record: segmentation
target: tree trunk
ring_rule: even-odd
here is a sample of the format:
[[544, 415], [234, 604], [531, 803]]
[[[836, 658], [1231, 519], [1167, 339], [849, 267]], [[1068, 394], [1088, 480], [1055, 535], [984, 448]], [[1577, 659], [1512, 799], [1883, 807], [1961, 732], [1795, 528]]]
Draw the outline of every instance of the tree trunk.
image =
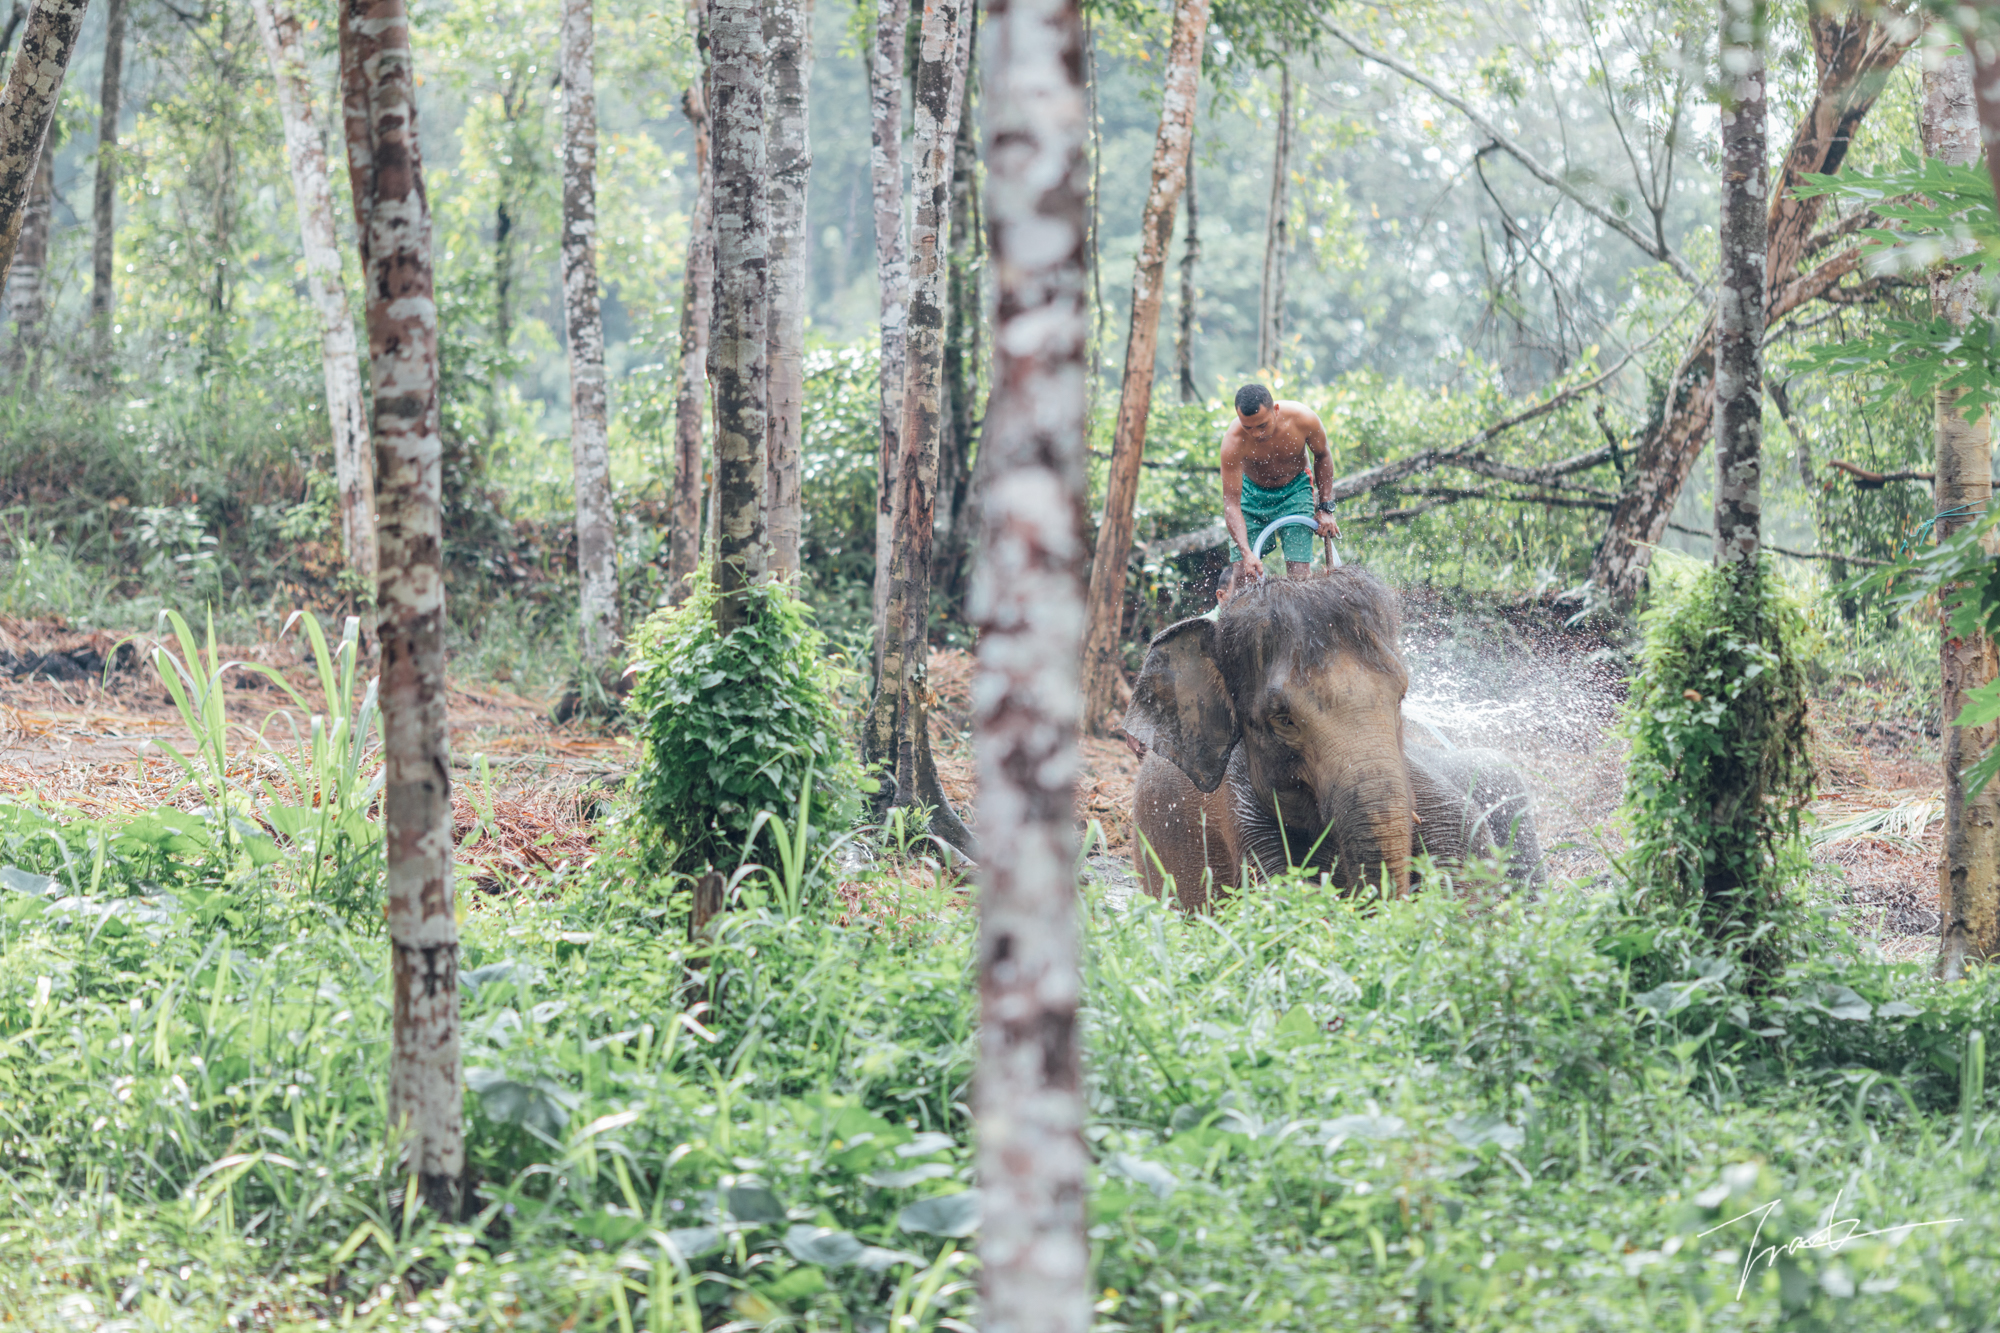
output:
[[944, 394], [949, 423], [940, 453], [939, 494], [943, 503], [938, 530], [946, 551], [940, 583], [955, 593], [955, 572], [962, 564], [964, 514], [974, 439], [982, 339], [983, 312], [980, 281], [982, 231], [978, 206], [977, 144], [973, 79], [977, 66], [977, 24], [970, 26], [965, 85], [955, 136], [951, 186], [948, 321], [943, 364]]
[[458, 944], [451, 877], [453, 858], [444, 639], [437, 309], [433, 284], [431, 226], [418, 141], [416, 82], [404, 0], [344, 0], [340, 12], [343, 109], [360, 229], [379, 479], [381, 694], [385, 776], [382, 801], [387, 859], [387, 922], [395, 968], [389, 1118], [404, 1140], [408, 1168], [425, 1203], [444, 1220], [459, 1217], [464, 1159], [459, 1039]]
[[[683, 94], [683, 106], [693, 131], [696, 178], [696, 198], [690, 228], [681, 310], [679, 378], [676, 402], [676, 462], [671, 517], [669, 596], [676, 604], [687, 595], [700, 558], [702, 535], [703, 466], [703, 415], [707, 394], [706, 365], [715, 272], [714, 187], [704, 73], [691, 82]], [[699, 60], [705, 65], [708, 51], [706, 0], [695, 0], [690, 4]]]
[[970, 0], [933, 0], [923, 12], [914, 100], [913, 216], [904, 407], [899, 431], [900, 453], [896, 468], [895, 537], [881, 661], [865, 736], [865, 758], [893, 764], [900, 802], [917, 800], [920, 752], [929, 748], [921, 711], [925, 667], [939, 446], [944, 423], [942, 397], [947, 259], [946, 252], [954, 142], [963, 93], [960, 58], [971, 21]]
[[[307, 286], [318, 318], [335, 471], [347, 565], [362, 588], [373, 591], [379, 579], [375, 511], [375, 462], [370, 445], [355, 329], [343, 282], [325, 150], [316, 119], [300, 22], [295, 12], [271, 0], [254, 0], [255, 17], [272, 70], [294, 191]], [[100, 148], [99, 186], [98, 287], [105, 295], [105, 313], [109, 315], [111, 242], [109, 186], [104, 148]], [[115, 92], [107, 71], [105, 123], [115, 126]], [[374, 637], [372, 612], [363, 615], [369, 639]], [[124, 0], [112, 0], [114, 14], [122, 13]]]
[[789, 580], [798, 573], [800, 556], [804, 327], [809, 299], [807, 274], [812, 241], [808, 233], [807, 189], [813, 161], [809, 132], [809, 91], [814, 55], [812, 43], [813, 0], [770, 0], [764, 14], [769, 68], [770, 309], [768, 337], [769, 413], [766, 468], [768, 524], [773, 576]]
[[880, 358], [879, 363], [880, 419], [876, 498], [876, 562], [872, 604], [875, 633], [875, 671], [878, 677], [888, 633], [885, 618], [892, 575], [895, 519], [896, 468], [901, 455], [900, 434], [907, 344], [908, 260], [904, 229], [902, 169], [900, 147], [902, 88], [909, 0], [878, 0], [869, 71], [872, 127], [871, 176], [879, 289]]
[[1261, 291], [1257, 365], [1266, 371], [1277, 368], [1283, 339], [1286, 265], [1289, 247], [1289, 161], [1291, 142], [1292, 100], [1288, 65], [1280, 65], [1280, 89]]
[[[117, 153], [127, 0], [108, 0], [107, 25], [100, 92], [99, 142], [93, 180], [93, 209], [92, 282], [90, 313], [93, 358], [102, 366], [110, 354], [115, 298], [115, 204], [118, 173]], [[321, 176], [325, 174], [322, 149]]]
[[[1819, 78], [1814, 98], [1798, 124], [1769, 204], [1765, 327], [1830, 287], [1852, 267], [1851, 251], [1843, 268], [1839, 256], [1802, 277], [1799, 270], [1820, 214], [1820, 198], [1797, 199], [1792, 192], [1806, 174], [1838, 172], [1856, 130], [1874, 104], [1887, 75], [1917, 35], [1916, 25], [1884, 27], [1861, 10], [1813, 10], [1808, 15]], [[1589, 580], [1619, 605], [1629, 605], [1643, 588], [1652, 547], [1663, 537], [1670, 512], [1710, 432], [1714, 412], [1715, 322], [1711, 313], [1684, 354], [1669, 385], [1661, 417], [1642, 439], [1629, 471], [1629, 482], [1591, 564]]]
[[19, 52], [10, 64], [4, 89], [0, 91], [0, 287], [4, 287], [12, 265], [44, 144], [48, 138], [62, 82], [80, 32], [88, 0], [38, 0], [30, 13]]
[[1178, 0], [1166, 69], [1163, 102], [1135, 272], [1122, 389], [1107, 482], [1106, 499], [1092, 564], [1088, 601], [1089, 621], [1084, 657], [1085, 728], [1095, 734], [1104, 732], [1122, 677], [1120, 654], [1127, 562], [1133, 538], [1135, 501], [1154, 379], [1163, 276], [1178, 200], [1185, 183], [1202, 52], [1209, 11], [1208, 0]]
[[7, 311], [14, 326], [5, 357], [5, 369], [17, 381], [28, 372], [30, 359], [37, 355], [42, 337], [42, 320], [45, 312], [44, 283], [47, 268], [53, 198], [53, 149], [46, 146], [39, 156], [21, 226], [13, 267], [6, 285]]
[[604, 341], [596, 263], [596, 162], [597, 140], [594, 75], [594, 21], [592, 0], [564, 0], [561, 38], [562, 78], [564, 93], [564, 152], [562, 268], [571, 386], [571, 439], [580, 585], [581, 653], [585, 670], [601, 675], [607, 670], [620, 635], [614, 513], [610, 483]]
[[[1949, 604], [1943, 608], [1941, 653], [1945, 835], [1939, 874], [1941, 946], [1937, 970], [1945, 979], [1958, 979], [1967, 956], [1983, 960], [2000, 953], [2000, 782], [1969, 798], [1962, 774], [2000, 742], [2000, 724], [1958, 728], [1948, 724], [1963, 710], [1967, 695], [2000, 675], [1994, 642], [1982, 633], [1961, 639], [1951, 633]], [[1980, 518], [1992, 496], [1990, 418], [1969, 419], [1956, 405], [1958, 393], [1940, 390], [1935, 405], [1937, 538], [1941, 541]], [[1966, 56], [1927, 52], [1921, 129], [1926, 155], [1958, 167], [1978, 161], [1982, 148], [1971, 60]], [[1943, 266], [1931, 274], [1932, 310], [1965, 331], [1984, 316], [1978, 274]]]
[[1183, 256], [1180, 265], [1180, 303], [1176, 349], [1179, 395], [1182, 404], [1193, 404], [1202, 400], [1193, 370], [1193, 345], [1196, 332], [1196, 315], [1197, 297], [1195, 273], [1200, 253], [1195, 167], [1191, 145], [1187, 171], [1186, 198], [1186, 227]]
[[1754, 0], [1721, 0], [1721, 197], [1716, 370], [1716, 486], [1714, 506], [1715, 563], [1742, 578], [1756, 577], [1761, 523], [1760, 467], [1765, 277], [1764, 266], [1768, 253], [1766, 133], [1767, 116], [1761, 6]]
[[772, 563], [763, 518], [768, 403], [768, 269], [770, 236], [766, 144], [766, 51], [761, 6], [754, 0], [713, 0], [711, 13], [713, 147], [717, 281], [709, 359], [715, 399], [716, 547], [717, 625], [726, 634], [744, 621], [746, 600], [733, 594], [765, 577]]
[[1074, 877], [1082, 544], [1088, 319], [1085, 270], [1086, 124], [1079, 75], [1083, 45], [1077, 0], [990, 0], [991, 47], [989, 193], [998, 299], [991, 394], [981, 461], [992, 459], [973, 615], [980, 628], [974, 720], [984, 843], [980, 898], [978, 1063], [974, 1081], [977, 1169], [987, 1206], [980, 1239], [982, 1326], [989, 1333], [1085, 1333], [1092, 1323], [1079, 1015], [1080, 961]]

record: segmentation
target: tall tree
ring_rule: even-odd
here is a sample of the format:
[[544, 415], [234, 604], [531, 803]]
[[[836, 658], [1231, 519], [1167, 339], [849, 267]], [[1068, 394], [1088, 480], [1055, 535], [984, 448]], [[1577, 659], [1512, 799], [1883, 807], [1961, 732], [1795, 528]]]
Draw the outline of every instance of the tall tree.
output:
[[[1766, 328], [1828, 291], [1856, 267], [1858, 252], [1849, 245], [1805, 268], [1833, 238], [1817, 231], [1822, 199], [1796, 197], [1795, 190], [1807, 174], [1831, 174], [1840, 170], [1853, 136], [1879, 96], [1887, 76], [1917, 36], [1918, 27], [1870, 6], [1844, 9], [1812, 7], [1807, 16], [1818, 76], [1814, 94], [1797, 124], [1778, 179], [1770, 194], [1764, 319]], [[1658, 420], [1646, 430], [1628, 471], [1629, 480], [1592, 562], [1589, 581], [1618, 603], [1630, 603], [1643, 587], [1652, 550], [1665, 533], [1668, 517], [1711, 431], [1715, 409], [1716, 323], [1712, 312], [1684, 353], [1668, 385]]]
[[[375, 514], [375, 462], [370, 442], [354, 324], [343, 282], [326, 154], [316, 116], [300, 22], [295, 12], [276, 0], [253, 0], [256, 20], [272, 72], [294, 192], [307, 288], [320, 326], [321, 353], [347, 566], [365, 589], [374, 590], [379, 578]], [[100, 286], [109, 309], [110, 228], [99, 227]], [[103, 191], [108, 163], [100, 146], [99, 204], [107, 218], [111, 198]], [[115, 109], [106, 111], [106, 121], [115, 125]], [[114, 0], [115, 12], [122, 14], [124, 0]], [[114, 102], [116, 92], [106, 91], [107, 104]]]
[[727, 632], [744, 622], [746, 600], [731, 594], [764, 578], [772, 564], [763, 514], [768, 406], [768, 313], [769, 211], [766, 144], [766, 47], [761, 6], [754, 0], [711, 0], [712, 92], [716, 291], [708, 362], [714, 387], [716, 575], [718, 627]]
[[[2000, 742], [2000, 723], [1973, 727], [1945, 726], [1942, 748], [1946, 833], [1938, 872], [1941, 919], [1940, 976], [1957, 979], [1967, 955], [1985, 960], [2000, 952], [2000, 783], [1990, 784], [1969, 798], [1963, 774]], [[1935, 401], [1935, 503], [1939, 541], [1981, 518], [1992, 495], [1990, 418], [1984, 413], [1970, 418], [1957, 406], [1958, 392], [1940, 387]], [[1982, 150], [1972, 62], [1966, 55], [1927, 51], [1921, 130], [1926, 155], [1958, 167], [1978, 162]], [[1941, 609], [1941, 713], [1947, 723], [1961, 714], [1969, 693], [2000, 675], [2000, 655], [1987, 635], [1955, 636], [1950, 628], [1951, 605]], [[1978, 274], [1947, 264], [1931, 274], [1932, 311], [1965, 331], [1985, 317]]]
[[675, 472], [671, 516], [669, 595], [676, 603], [686, 596], [699, 561], [702, 536], [703, 460], [703, 418], [707, 392], [706, 368], [715, 271], [714, 190], [710, 132], [705, 85], [709, 44], [706, 0], [691, 0], [689, 8], [696, 37], [697, 71], [683, 93], [683, 107], [693, 132], [696, 188], [683, 281], [675, 429]]
[[[127, 8], [127, 0], [108, 0], [107, 21], [100, 90], [99, 135], [93, 185], [93, 234], [92, 257], [93, 280], [90, 301], [90, 317], [94, 358], [101, 364], [109, 354], [115, 301], [115, 207], [118, 172], [118, 135]], [[321, 176], [325, 175], [322, 149]]]
[[1134, 277], [1122, 388], [1106, 484], [1106, 498], [1092, 564], [1088, 599], [1089, 623], [1084, 654], [1085, 727], [1095, 734], [1104, 730], [1123, 678], [1119, 647], [1123, 624], [1127, 564], [1134, 532], [1134, 506], [1151, 402], [1165, 264], [1190, 153], [1198, 81], [1209, 12], [1208, 0], [1178, 0], [1166, 66], [1163, 101]]
[[19, 52], [9, 66], [5, 88], [0, 90], [0, 287], [4, 285], [11, 268], [44, 143], [48, 138], [63, 78], [79, 36], [88, 0], [38, 0], [29, 15]]
[[908, 262], [904, 226], [904, 189], [901, 156], [902, 87], [909, 0], [877, 0], [876, 20], [869, 62], [871, 109], [871, 178], [879, 290], [878, 322], [880, 327], [878, 460], [876, 496], [876, 559], [873, 598], [877, 673], [888, 636], [885, 617], [892, 575], [896, 468], [899, 462], [908, 312]]
[[45, 308], [44, 285], [47, 270], [54, 195], [54, 148], [46, 146], [39, 156], [28, 197], [11, 272], [6, 283], [6, 301], [13, 328], [3, 364], [10, 375], [18, 378], [28, 370], [31, 358], [38, 359]]
[[1200, 395], [1193, 368], [1193, 347], [1197, 324], [1197, 293], [1195, 274], [1200, 252], [1195, 164], [1191, 148], [1187, 171], [1186, 200], [1186, 225], [1183, 254], [1180, 265], [1180, 301], [1176, 347], [1177, 375], [1180, 401], [1186, 405], [1200, 402]]
[[811, 244], [808, 232], [807, 189], [813, 161], [809, 132], [809, 92], [814, 56], [812, 42], [813, 0], [768, 0], [765, 15], [769, 77], [768, 173], [771, 215], [769, 353], [769, 410], [766, 471], [768, 524], [773, 575], [788, 580], [798, 573], [802, 518], [801, 486], [804, 370], [803, 351]]
[[884, 641], [863, 746], [868, 760], [894, 764], [898, 798], [908, 803], [921, 795], [938, 809], [939, 830], [962, 848], [968, 840], [946, 803], [932, 800], [929, 738], [923, 712], [939, 450], [944, 424], [942, 396], [949, 211], [956, 121], [963, 103], [964, 62], [973, 22], [972, 0], [935, 0], [925, 8], [920, 31], [913, 122], [913, 197], [907, 362], [897, 470], [892, 582], [884, 620]]
[[561, 45], [564, 116], [562, 269], [571, 387], [571, 444], [580, 584], [581, 650], [585, 670], [602, 675], [620, 638], [615, 532], [609, 468], [607, 390], [597, 268], [596, 168], [597, 138], [594, 67], [594, 18], [592, 0], [564, 0]]
[[1766, 141], [1767, 107], [1763, 50], [1764, 9], [1761, 0], [1721, 0], [1721, 202], [1717, 296], [1716, 421], [1715, 562], [1752, 579], [1758, 572], [1761, 518], [1761, 430], [1765, 276], [1768, 241]]
[[342, 111], [359, 232], [380, 486], [378, 529], [381, 563], [378, 599], [384, 779], [382, 801], [387, 867], [386, 917], [392, 952], [394, 997], [389, 1097], [390, 1122], [403, 1137], [408, 1171], [424, 1202], [443, 1219], [458, 1217], [464, 1164], [458, 994], [458, 943], [452, 886], [453, 842], [445, 667], [437, 312], [432, 268], [432, 230], [419, 147], [415, 72], [405, 0], [343, 0], [339, 11]]
[[1288, 65], [1281, 64], [1279, 94], [1260, 298], [1257, 365], [1265, 369], [1275, 368], [1280, 355], [1284, 326], [1286, 263], [1289, 252], [1289, 190], [1292, 120], [1292, 91]]
[[983, 229], [979, 206], [977, 121], [974, 113], [978, 31], [976, 23], [970, 25], [966, 74], [954, 145], [951, 191], [947, 328], [943, 356], [944, 395], [948, 422], [941, 447], [938, 492], [940, 497], [939, 536], [947, 539], [945, 563], [939, 583], [949, 585], [963, 560], [964, 507], [968, 497], [977, 408], [984, 314], [981, 287]]
[[980, 629], [975, 733], [984, 852], [980, 899], [978, 1061], [973, 1091], [979, 1177], [986, 1201], [981, 1247], [982, 1326], [990, 1333], [1084, 1333], [1091, 1325], [1079, 1000], [1081, 985], [1075, 894], [1074, 786], [1078, 769], [1080, 580], [1087, 366], [1085, 103], [1078, 76], [1084, 52], [1077, 0], [990, 0], [989, 200], [998, 301], [988, 428], [980, 458], [990, 477], [973, 614]]

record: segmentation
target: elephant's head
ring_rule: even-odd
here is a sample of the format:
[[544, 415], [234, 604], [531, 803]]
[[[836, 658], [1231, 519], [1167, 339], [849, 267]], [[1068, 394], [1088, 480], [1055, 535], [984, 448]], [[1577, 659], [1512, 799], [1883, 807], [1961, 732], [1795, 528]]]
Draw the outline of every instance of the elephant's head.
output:
[[1290, 855], [1299, 861], [1317, 843], [1317, 861], [1335, 859], [1335, 879], [1346, 886], [1378, 882], [1385, 869], [1398, 892], [1407, 887], [1412, 846], [1413, 797], [1402, 745], [1401, 706], [1409, 678], [1397, 651], [1401, 623], [1395, 597], [1373, 574], [1349, 565], [1309, 579], [1260, 582], [1234, 596], [1215, 620], [1193, 619], [1170, 626], [1151, 643], [1124, 725], [1127, 732], [1176, 765], [1203, 792], [1213, 792], [1235, 766], [1238, 804], [1249, 835], [1282, 833]]

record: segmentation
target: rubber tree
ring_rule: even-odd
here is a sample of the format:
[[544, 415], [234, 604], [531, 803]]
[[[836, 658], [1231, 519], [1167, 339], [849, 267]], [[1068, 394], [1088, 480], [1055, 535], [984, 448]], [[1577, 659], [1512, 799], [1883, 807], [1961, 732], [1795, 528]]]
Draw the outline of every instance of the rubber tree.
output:
[[[284, 135], [302, 250], [305, 284], [317, 319], [346, 563], [361, 587], [373, 591], [379, 579], [375, 511], [375, 465], [367, 421], [355, 327], [343, 281], [327, 159], [315, 110], [301, 23], [295, 11], [278, 0], [253, 0], [256, 21], [270, 66]], [[99, 273], [109, 310], [110, 229], [99, 228]], [[101, 137], [99, 181], [115, 166], [115, 156], [107, 158]], [[100, 190], [99, 203], [108, 210], [110, 199]], [[372, 614], [363, 617], [372, 638]], [[115, 111], [106, 111], [106, 122], [115, 122]]]
[[[1769, 199], [1764, 314], [1767, 329], [1799, 307], [1822, 296], [1856, 268], [1858, 250], [1840, 246], [1830, 258], [1819, 258], [1833, 238], [1818, 230], [1822, 199], [1796, 197], [1795, 190], [1807, 174], [1833, 174], [1841, 168], [1853, 137], [1877, 99], [1888, 76], [1918, 34], [1918, 26], [1875, 9], [1858, 6], [1846, 9], [1812, 7], [1807, 18], [1817, 73], [1815, 89], [1798, 122]], [[1670, 513], [1714, 426], [1717, 324], [1712, 312], [1691, 340], [1672, 373], [1657, 419], [1644, 433], [1627, 472], [1629, 481], [1590, 565], [1589, 581], [1617, 604], [1630, 604], [1644, 587], [1651, 552], [1664, 535]]]
[[711, 156], [711, 133], [705, 88], [708, 47], [707, 0], [691, 0], [691, 26], [696, 33], [697, 71], [684, 91], [682, 105], [692, 131], [696, 186], [683, 279], [675, 417], [675, 470], [670, 514], [669, 597], [677, 603], [686, 596], [700, 558], [704, 466], [703, 421], [707, 395], [707, 358], [715, 275], [714, 184]]
[[1289, 64], [1279, 65], [1279, 89], [1260, 297], [1257, 366], [1267, 370], [1276, 368], [1280, 356], [1284, 327], [1286, 265], [1289, 253], [1289, 187], [1293, 110]]
[[1761, 431], [1765, 281], [1764, 266], [1768, 249], [1767, 97], [1763, 50], [1763, 6], [1760, 0], [1721, 0], [1721, 142], [1719, 260], [1717, 295], [1714, 558], [1717, 565], [1752, 579], [1758, 572], [1761, 524]]
[[873, 38], [869, 53], [869, 81], [871, 105], [871, 184], [879, 292], [878, 320], [880, 332], [878, 457], [876, 499], [876, 558], [872, 605], [876, 647], [875, 670], [879, 674], [886, 634], [885, 620], [893, 563], [895, 475], [899, 459], [908, 312], [908, 257], [906, 249], [901, 141], [902, 90], [909, 0], [877, 0]]
[[607, 671], [620, 635], [615, 530], [608, 450], [608, 399], [597, 264], [596, 172], [597, 138], [594, 67], [594, 17], [592, 0], [564, 0], [561, 33], [561, 75], [563, 90], [563, 207], [561, 263], [571, 389], [570, 435], [580, 591], [580, 647], [584, 671], [601, 676]]
[[13, 262], [34, 179], [49, 132], [64, 75], [80, 34], [88, 0], [38, 0], [30, 11], [18, 53], [9, 64], [5, 86], [0, 91], [0, 286], [4, 286]]
[[[122, 77], [128, 0], [107, 0], [107, 22], [100, 85], [99, 133], [93, 184], [92, 284], [89, 310], [93, 355], [101, 365], [110, 353], [115, 304], [115, 215], [118, 174], [118, 125], [121, 112]], [[323, 147], [321, 151], [321, 176], [325, 175]]]
[[1085, 726], [1094, 733], [1104, 732], [1123, 680], [1120, 649], [1127, 564], [1134, 532], [1134, 507], [1153, 388], [1164, 271], [1178, 202], [1185, 185], [1204, 40], [1209, 20], [1209, 0], [1177, 0], [1166, 66], [1162, 107], [1135, 269], [1121, 395], [1106, 483], [1106, 498], [1092, 563], [1088, 600], [1089, 621], [1084, 653]]
[[459, 1217], [464, 1160], [458, 983], [459, 946], [453, 900], [453, 842], [445, 667], [437, 308], [434, 294], [431, 222], [419, 148], [415, 70], [405, 0], [343, 0], [339, 12], [342, 115], [359, 230], [373, 399], [372, 431], [378, 459], [380, 575], [378, 595], [384, 782], [381, 801], [387, 868], [387, 919], [394, 987], [389, 1097], [390, 1124], [402, 1135], [408, 1172], [423, 1201], [443, 1219]]
[[770, 254], [768, 352], [769, 402], [766, 449], [766, 506], [773, 575], [788, 580], [798, 573], [802, 522], [801, 493], [805, 326], [811, 241], [808, 231], [807, 191], [813, 160], [809, 131], [809, 89], [813, 65], [813, 0], [766, 0], [765, 19], [768, 73], [768, 184], [770, 203]]
[[1194, 373], [1193, 345], [1197, 330], [1197, 291], [1195, 276], [1200, 253], [1195, 163], [1191, 150], [1187, 170], [1184, 248], [1179, 268], [1180, 299], [1176, 345], [1176, 363], [1179, 397], [1183, 404], [1198, 403], [1201, 399]]
[[18, 378], [28, 371], [32, 359], [38, 367], [46, 307], [45, 292], [54, 197], [54, 148], [46, 144], [39, 157], [28, 195], [12, 267], [5, 289], [7, 311], [13, 330], [5, 352], [4, 365], [9, 375]]
[[[1941, 749], [1945, 805], [1944, 843], [1938, 871], [1941, 924], [1940, 975], [1950, 980], [1961, 976], [1966, 955], [1985, 960], [2000, 952], [2000, 784], [1990, 784], [1970, 798], [1962, 774], [2000, 742], [2000, 723], [1973, 727], [1945, 726]], [[1939, 541], [1980, 519], [1992, 495], [1990, 418], [1984, 413], [1969, 418], [1957, 405], [1959, 393], [1940, 387], [1935, 400], [1935, 502]], [[1982, 149], [1972, 64], [1967, 55], [1927, 51], [1920, 127], [1926, 155], [1957, 167], [1977, 163]], [[1951, 633], [1949, 604], [1941, 609], [1941, 716], [1948, 723], [1962, 712], [1968, 694], [2000, 675], [1994, 642], [1983, 634], [1961, 637]], [[1929, 287], [1933, 312], [1965, 331], [1984, 317], [1980, 276], [1948, 261], [1934, 269]]]
[[973, 1096], [977, 1170], [986, 1201], [980, 1241], [981, 1326], [989, 1333], [1085, 1333], [1092, 1323], [1079, 1004], [1081, 985], [1075, 885], [1075, 786], [1079, 763], [1082, 520], [1087, 389], [1086, 143], [1082, 26], [1076, 0], [989, 0], [987, 197], [998, 298], [991, 393], [981, 457], [989, 472], [972, 614], [980, 631], [974, 721], [983, 841], [978, 952], [980, 1016]]
[[938, 493], [940, 498], [939, 533], [947, 551], [937, 580], [949, 592], [955, 591], [957, 570], [963, 565], [964, 508], [968, 497], [976, 426], [985, 311], [981, 292], [983, 227], [979, 209], [978, 130], [974, 96], [978, 61], [978, 24], [970, 22], [966, 72], [954, 143], [951, 188], [947, 325], [943, 355], [943, 378], [947, 423], [941, 448]]
[[711, 21], [715, 257], [716, 279], [708, 369], [714, 387], [715, 531], [716, 618], [725, 633], [744, 622], [746, 599], [730, 595], [766, 576], [772, 564], [763, 516], [767, 427], [769, 211], [766, 144], [766, 47], [761, 6], [754, 0], [712, 0]]
[[864, 733], [864, 758], [893, 768], [896, 781], [889, 799], [908, 804], [920, 798], [937, 809], [935, 821], [941, 834], [965, 851], [970, 840], [937, 790], [923, 708], [939, 451], [944, 427], [943, 372], [948, 266], [948, 228], [957, 119], [963, 104], [964, 64], [969, 45], [973, 0], [932, 0], [922, 16], [914, 97], [911, 252], [906, 372], [895, 487], [892, 581], [884, 615], [883, 647]]

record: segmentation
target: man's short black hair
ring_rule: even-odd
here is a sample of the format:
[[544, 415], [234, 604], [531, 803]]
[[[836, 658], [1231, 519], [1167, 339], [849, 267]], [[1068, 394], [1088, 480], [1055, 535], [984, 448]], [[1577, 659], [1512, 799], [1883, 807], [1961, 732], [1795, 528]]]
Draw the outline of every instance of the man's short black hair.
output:
[[1235, 396], [1235, 405], [1239, 415], [1246, 416], [1259, 412], [1273, 403], [1272, 395], [1266, 387], [1260, 384], [1250, 384], [1240, 387]]

